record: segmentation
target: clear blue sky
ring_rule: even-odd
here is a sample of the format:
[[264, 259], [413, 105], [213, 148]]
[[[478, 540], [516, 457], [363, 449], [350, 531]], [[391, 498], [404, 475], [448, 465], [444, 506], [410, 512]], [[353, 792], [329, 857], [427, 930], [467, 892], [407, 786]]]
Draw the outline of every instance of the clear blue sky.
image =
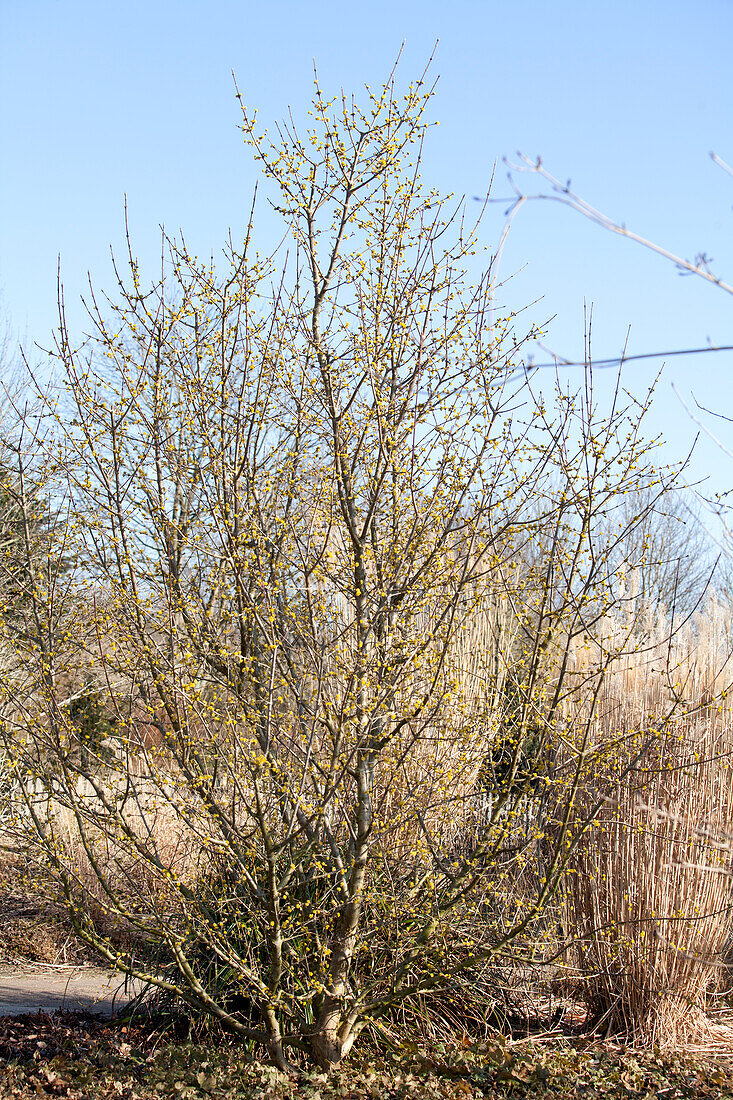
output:
[[[153, 274], [161, 222], [171, 231], [181, 228], [198, 254], [217, 251], [228, 229], [241, 231], [257, 173], [240, 139], [231, 72], [263, 123], [275, 122], [292, 104], [296, 117], [307, 109], [314, 58], [326, 90], [382, 81], [404, 39], [402, 74], [407, 79], [418, 73], [439, 38], [434, 72], [440, 79], [423, 176], [439, 188], [470, 196], [484, 193], [498, 160], [494, 195], [508, 194], [500, 159], [518, 149], [536, 157], [595, 206], [689, 259], [705, 251], [721, 275], [733, 281], [733, 180], [709, 161], [710, 149], [733, 164], [733, 2], [724, 0], [641, 0], [609, 3], [471, 0], [374, 0], [368, 3], [210, 0], [206, 4], [183, 0], [0, 0], [0, 148], [0, 286], [14, 331], [46, 346], [55, 320], [56, 268], [59, 254], [72, 321], [82, 324], [77, 302], [90, 272], [99, 288], [111, 286], [109, 247], [121, 247], [125, 192], [137, 255]], [[693, 277], [681, 278], [669, 265], [553, 204], [532, 203], [519, 213], [502, 258], [503, 300], [511, 308], [527, 307], [527, 320], [555, 317], [547, 343], [566, 357], [582, 356], [584, 302], [593, 306], [593, 354], [599, 359], [619, 354], [630, 326], [629, 353], [733, 343], [733, 299]], [[696, 432], [671, 387], [733, 417], [733, 353], [671, 360], [663, 375], [652, 424], [668, 436], [667, 455], [679, 459]], [[730, 485], [733, 463], [708, 445], [701, 447], [692, 470], [718, 491]], [[624, 380], [631, 391], [642, 391], [657, 365], [628, 366]], [[500, 238], [502, 208], [493, 206], [483, 228], [488, 246]], [[713, 426], [731, 444], [731, 424]]]

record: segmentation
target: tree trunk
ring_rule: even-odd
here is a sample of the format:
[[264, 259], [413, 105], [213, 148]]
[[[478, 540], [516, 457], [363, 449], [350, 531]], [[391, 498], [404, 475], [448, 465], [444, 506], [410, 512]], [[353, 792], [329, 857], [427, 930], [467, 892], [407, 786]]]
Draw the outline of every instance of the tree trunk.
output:
[[311, 1051], [314, 1060], [327, 1072], [335, 1068], [350, 1051], [357, 1034], [357, 1029], [349, 1018], [343, 1020], [340, 1001], [332, 995], [326, 995], [311, 1042]]

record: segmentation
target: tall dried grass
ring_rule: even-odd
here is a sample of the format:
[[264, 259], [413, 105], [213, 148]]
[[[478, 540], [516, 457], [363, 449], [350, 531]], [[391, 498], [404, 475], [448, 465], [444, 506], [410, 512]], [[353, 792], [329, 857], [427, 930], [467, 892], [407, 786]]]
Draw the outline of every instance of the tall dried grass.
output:
[[[36, 780], [14, 791], [12, 820], [6, 833], [18, 856], [38, 856], [37, 846], [27, 844], [28, 820], [32, 814], [47, 837], [49, 847], [67, 870], [62, 879], [52, 874], [47, 882], [58, 890], [58, 899], [84, 924], [91, 923], [96, 931], [114, 943], [141, 946], [155, 941], [158, 927], [164, 915], [174, 921], [181, 915], [181, 894], [172, 883], [194, 885], [202, 874], [203, 849], [182, 819], [180, 802], [170, 784], [156, 782], [154, 778], [137, 776], [113, 765], [92, 781], [79, 777], [71, 790], [58, 781], [43, 782]], [[127, 918], [120, 917], [121, 908], [129, 914]]]
[[448, 644], [442, 676], [439, 711], [427, 722], [408, 724], [394, 741], [381, 772], [379, 798], [380, 842], [392, 862], [403, 864], [429, 843], [444, 852], [457, 848], [468, 834], [479, 830], [482, 813], [476, 793], [488, 754], [497, 737], [498, 711], [496, 697], [506, 676], [506, 655], [511, 647], [506, 636], [514, 626], [505, 606], [493, 599], [475, 602]]
[[[569, 862], [566, 887], [568, 933], [576, 942], [582, 991], [592, 1012], [612, 1030], [669, 1049], [700, 1035], [707, 994], [720, 971], [731, 933], [733, 904], [733, 711], [728, 698], [732, 633], [730, 612], [712, 598], [702, 613], [669, 639], [668, 623], [629, 624], [606, 622], [599, 642], [610, 650], [623, 630], [629, 642], [606, 676], [591, 725], [592, 753], [577, 807], [579, 821], [596, 805], [593, 825], [576, 836], [577, 846]], [[577, 668], [582, 669], [585, 655], [576, 653]]]

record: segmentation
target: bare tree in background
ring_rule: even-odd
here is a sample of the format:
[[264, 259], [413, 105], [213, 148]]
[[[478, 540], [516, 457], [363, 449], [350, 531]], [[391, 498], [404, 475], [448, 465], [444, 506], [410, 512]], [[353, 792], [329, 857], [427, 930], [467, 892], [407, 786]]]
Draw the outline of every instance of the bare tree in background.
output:
[[[703, 251], [690, 261], [658, 243], [637, 233], [595, 208], [570, 188], [570, 182], [563, 183], [546, 169], [540, 157], [533, 159], [519, 152], [517, 164], [504, 159], [508, 169], [508, 179], [514, 193], [508, 209], [505, 236], [513, 219], [526, 203], [534, 201], [558, 203], [581, 215], [599, 227], [624, 238], [658, 255], [675, 267], [679, 273], [698, 277], [727, 294], [733, 294], [733, 284], [713, 270], [711, 258]], [[721, 409], [690, 408], [682, 401], [690, 417], [727, 457], [733, 460], [731, 449], [720, 437], [718, 425], [731, 421], [731, 416]], [[733, 352], [733, 343], [719, 346], [708, 343], [704, 347], [667, 350], [595, 361], [597, 365], [608, 366], [644, 359], [668, 359], [675, 356]], [[698, 498], [706, 509], [714, 513], [723, 525], [725, 558], [728, 562], [733, 556], [733, 533], [730, 520], [730, 506], [727, 493], [711, 499], [698, 492]], [[522, 173], [537, 177], [548, 189], [531, 194], [519, 184], [518, 180]], [[728, 175], [733, 176], [733, 168], [716, 153], [710, 152], [711, 160]], [[725, 562], [718, 572], [720, 589], [730, 587], [723, 575], [729, 567]], [[559, 356], [553, 355], [556, 364], [567, 366], [576, 365]]]
[[699, 513], [699, 504], [692, 492], [678, 489], [671, 492], [660, 492], [654, 488], [648, 488], [636, 497], [626, 497], [614, 521], [622, 532], [616, 553], [620, 581], [625, 584], [628, 599], [635, 602], [639, 610], [653, 616], [663, 611], [677, 621], [687, 618], [702, 605], [708, 591], [724, 585], [724, 570], [720, 570], [720, 551], [711, 538]]

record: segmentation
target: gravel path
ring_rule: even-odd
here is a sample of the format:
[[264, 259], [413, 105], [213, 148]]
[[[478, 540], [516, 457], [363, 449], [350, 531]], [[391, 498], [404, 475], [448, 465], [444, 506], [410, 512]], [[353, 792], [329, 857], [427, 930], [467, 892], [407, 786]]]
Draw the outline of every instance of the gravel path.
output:
[[126, 1005], [140, 988], [139, 983], [128, 984], [126, 989], [121, 975], [102, 968], [84, 966], [83, 968], [0, 970], [0, 1016], [42, 1012], [51, 1013], [56, 1010], [89, 1012], [110, 1016]]

